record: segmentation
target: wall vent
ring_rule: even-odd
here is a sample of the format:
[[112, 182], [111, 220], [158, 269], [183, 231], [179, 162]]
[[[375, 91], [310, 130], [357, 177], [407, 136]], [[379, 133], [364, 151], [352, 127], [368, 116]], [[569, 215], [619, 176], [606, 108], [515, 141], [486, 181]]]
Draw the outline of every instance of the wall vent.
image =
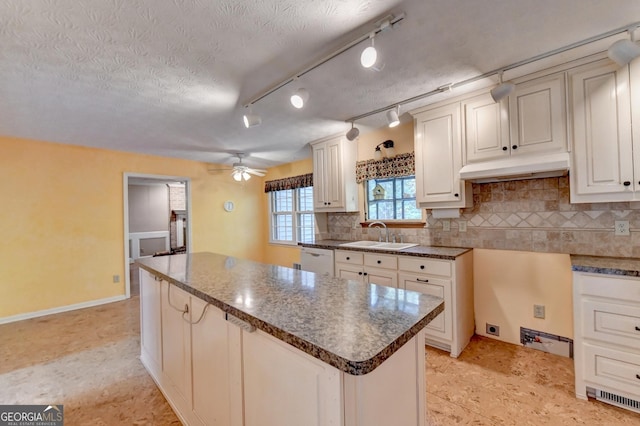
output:
[[522, 327], [520, 329], [520, 342], [526, 347], [567, 357], [573, 358], [573, 340], [568, 338]]
[[600, 390], [596, 390], [595, 396], [597, 400], [604, 402], [623, 408], [631, 410], [635, 412], [640, 413], [640, 401], [635, 400], [619, 395], [609, 392]]

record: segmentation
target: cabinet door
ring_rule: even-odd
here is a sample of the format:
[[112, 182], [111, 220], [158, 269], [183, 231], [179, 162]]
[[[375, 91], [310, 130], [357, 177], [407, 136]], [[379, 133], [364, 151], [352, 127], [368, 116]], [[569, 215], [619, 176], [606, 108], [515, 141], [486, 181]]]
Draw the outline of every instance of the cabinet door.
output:
[[537, 154], [567, 151], [565, 78], [564, 73], [559, 73], [518, 84], [513, 94], [509, 97], [510, 109], [511, 147], [511, 155]]
[[176, 400], [181, 412], [191, 406], [191, 354], [190, 317], [189, 312], [190, 298], [189, 294], [166, 281], [162, 281], [162, 338], [163, 370], [164, 376], [168, 381], [171, 388], [166, 390], [171, 394], [171, 399]]
[[369, 284], [373, 284], [386, 286], [393, 287], [397, 287], [398, 277], [397, 272], [393, 270], [374, 268], [367, 267], [369, 268], [365, 268], [366, 279]]
[[314, 207], [317, 209], [329, 209], [344, 208], [344, 188], [342, 168], [341, 146], [340, 139], [336, 139], [313, 145], [314, 171]]
[[229, 348], [229, 326], [222, 311], [198, 298], [191, 297], [192, 320], [198, 322], [192, 325], [192, 379], [193, 399], [192, 410], [199, 421], [204, 425], [218, 425], [223, 426], [231, 424], [230, 401], [230, 371], [239, 360], [230, 359]]
[[465, 187], [459, 179], [459, 171], [462, 166], [461, 143], [461, 131], [460, 104], [455, 103], [420, 113], [416, 115], [415, 121], [416, 187], [416, 201], [422, 207], [436, 206], [441, 207], [466, 207]]
[[249, 333], [242, 331], [245, 426], [262, 426], [266, 425], [289, 426], [317, 426], [342, 425], [343, 409], [341, 405], [342, 385], [341, 374], [339, 370], [259, 331]]
[[160, 374], [162, 367], [162, 350], [161, 327], [161, 296], [160, 281], [157, 281], [154, 276], [144, 269], [140, 269], [140, 289], [141, 347], [141, 357], [146, 366], [150, 369], [152, 369], [154, 374]]
[[633, 199], [633, 188], [639, 189], [634, 180], [632, 143], [631, 134], [631, 118], [628, 67], [621, 68], [607, 61], [580, 67], [569, 74], [572, 93], [574, 138], [573, 155], [573, 164], [570, 176], [571, 182], [571, 202], [623, 201]]
[[399, 273], [399, 287], [407, 290], [416, 291], [425, 294], [439, 297], [444, 299], [445, 307], [444, 311], [440, 314], [424, 329], [427, 336], [437, 338], [441, 340], [452, 341], [452, 329], [453, 325], [451, 281], [439, 279], [426, 275], [419, 275]]
[[356, 266], [347, 264], [335, 263], [335, 272], [336, 276], [342, 278], [349, 279], [362, 282], [364, 277], [363, 270], [362, 266]]
[[463, 102], [465, 117], [465, 145], [466, 163], [472, 163], [509, 157], [510, 153], [508, 110], [508, 99], [506, 98], [496, 103], [489, 94], [483, 94]]

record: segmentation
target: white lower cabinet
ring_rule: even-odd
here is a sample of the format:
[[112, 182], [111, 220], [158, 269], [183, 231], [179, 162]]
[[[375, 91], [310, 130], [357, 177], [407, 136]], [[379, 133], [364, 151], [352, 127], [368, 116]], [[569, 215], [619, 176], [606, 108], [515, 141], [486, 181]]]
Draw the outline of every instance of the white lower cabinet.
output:
[[397, 257], [392, 255], [369, 253], [341, 250], [336, 250], [335, 257], [335, 273], [337, 277], [361, 281], [365, 283], [396, 287], [398, 282], [397, 267]]
[[445, 310], [433, 320], [425, 329], [426, 344], [450, 351], [452, 357], [458, 357], [469, 342], [475, 330], [473, 302], [473, 261], [472, 252], [465, 253], [454, 260], [437, 259], [426, 257], [382, 254], [344, 250], [335, 250], [335, 270], [338, 277], [415, 291], [444, 298]]
[[587, 399], [587, 394], [618, 406], [640, 412], [640, 278], [634, 277], [578, 272], [573, 272], [574, 309], [574, 353], [576, 396], [581, 399]]
[[[380, 426], [392, 424], [425, 426], [425, 388], [425, 364], [424, 333], [420, 332], [372, 372], [361, 376], [350, 375], [232, 317], [228, 317], [223, 311], [141, 269], [140, 273], [141, 303], [141, 361], [156, 383], [183, 424], [190, 425], [261, 426]], [[394, 401], [394, 409], [389, 409], [389, 401]]]

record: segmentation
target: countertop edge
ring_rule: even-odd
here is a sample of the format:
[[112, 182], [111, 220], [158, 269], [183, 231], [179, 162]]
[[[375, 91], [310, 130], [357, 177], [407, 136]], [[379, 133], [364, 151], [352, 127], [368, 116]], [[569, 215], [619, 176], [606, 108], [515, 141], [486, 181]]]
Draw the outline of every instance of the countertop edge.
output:
[[139, 267], [161, 278], [200, 299], [242, 320], [285, 343], [289, 344], [305, 353], [330, 365], [344, 372], [355, 376], [368, 374], [374, 370], [418, 333], [438, 315], [444, 311], [444, 301], [418, 322], [402, 334], [398, 338], [377, 354], [368, 360], [356, 361], [346, 359], [303, 339], [244, 312], [192, 287], [164, 274], [157, 270], [138, 262]]
[[[329, 240], [328, 241], [311, 243], [298, 243], [299, 247], [317, 248], [322, 249], [354, 251], [372, 253], [380, 253], [394, 255], [399, 255], [430, 258], [446, 260], [454, 260], [463, 255], [473, 250], [474, 248], [429, 246], [422, 246], [420, 245], [401, 250], [377, 250], [357, 247], [339, 246], [349, 241]], [[455, 254], [433, 253], [428, 253], [420, 250], [437, 250], [457, 251]]]
[[636, 277], [640, 277], [640, 259], [634, 258], [624, 258], [578, 255], [570, 255], [572, 271], [577, 272], [595, 273], [609, 275]]

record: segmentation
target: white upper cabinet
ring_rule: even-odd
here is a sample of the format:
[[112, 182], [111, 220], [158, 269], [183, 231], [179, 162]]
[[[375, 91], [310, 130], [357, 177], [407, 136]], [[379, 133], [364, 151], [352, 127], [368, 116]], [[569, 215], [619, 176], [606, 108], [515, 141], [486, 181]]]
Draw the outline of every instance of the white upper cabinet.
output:
[[466, 163], [478, 162], [508, 157], [510, 152], [510, 145], [508, 111], [508, 99], [506, 98], [497, 103], [492, 99], [489, 92], [469, 99], [462, 102], [465, 115], [465, 143]]
[[464, 208], [472, 205], [472, 199], [471, 184], [460, 181], [459, 171], [462, 166], [461, 111], [460, 103], [455, 103], [428, 110], [414, 113], [415, 125], [415, 132], [414, 137], [416, 161], [416, 203], [423, 208]]
[[[639, 146], [637, 138], [632, 137], [631, 97], [630, 84], [640, 84], [640, 79], [636, 77], [630, 81], [629, 66], [620, 67], [608, 60], [603, 60], [576, 68], [569, 72], [573, 113], [573, 162], [570, 177], [571, 203], [628, 201], [640, 199], [640, 153], [633, 145]], [[640, 65], [632, 70], [638, 74]]]
[[313, 158], [314, 211], [339, 212], [358, 211], [358, 193], [355, 175], [355, 166], [357, 154], [357, 142], [351, 142], [342, 137], [336, 137], [311, 143]]
[[514, 93], [509, 96], [509, 119], [511, 135], [511, 145], [508, 150], [503, 150], [513, 155], [544, 154], [558, 152], [567, 152], [567, 136], [566, 125], [567, 121], [565, 87], [565, 72], [560, 72], [517, 84]]

